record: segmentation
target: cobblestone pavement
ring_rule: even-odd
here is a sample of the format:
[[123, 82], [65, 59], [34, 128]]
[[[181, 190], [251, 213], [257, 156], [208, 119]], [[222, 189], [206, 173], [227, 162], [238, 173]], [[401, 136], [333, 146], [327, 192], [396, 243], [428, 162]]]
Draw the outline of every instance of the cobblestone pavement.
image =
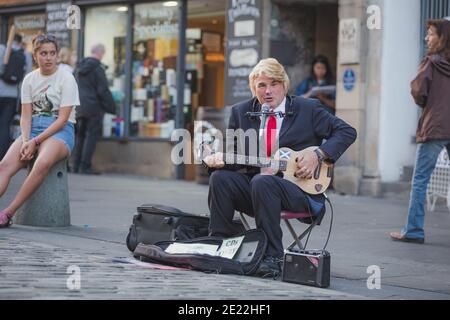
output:
[[[22, 239], [0, 237], [0, 299], [154, 299], [158, 300], [175, 299], [238, 299], [263, 300], [272, 299], [276, 300], [305, 299], [356, 299], [360, 297], [329, 290], [284, 283], [279, 280], [274, 287], [274, 280], [228, 275], [217, 275], [185, 270], [160, 270], [150, 269], [128, 264], [114, 263], [111, 256], [96, 254], [87, 254], [76, 250], [61, 248]], [[78, 266], [80, 270], [80, 290], [68, 290], [67, 282], [72, 273], [67, 271], [69, 266]], [[74, 286], [73, 280], [68, 283]]]
[[[0, 299], [156, 299], [165, 300], [196, 299], [280, 300], [299, 299], [405, 299], [450, 300], [450, 254], [450, 216], [445, 206], [427, 214], [427, 239], [424, 246], [390, 241], [388, 233], [397, 230], [404, 220], [409, 198], [398, 197], [378, 199], [330, 194], [335, 210], [332, 235], [327, 249], [331, 254], [331, 285], [328, 290], [251, 277], [205, 274], [200, 272], [156, 270], [112, 262], [115, 257], [130, 257], [130, 252], [126, 249], [125, 240], [136, 206], [145, 203], [158, 203], [172, 206], [194, 213], [207, 213], [207, 186], [187, 182], [158, 180], [116, 175], [90, 176], [72, 175], [70, 184], [71, 226], [64, 228], [42, 228], [14, 225], [10, 228], [0, 230]], [[331, 220], [328, 214], [320, 228], [315, 228], [307, 248], [322, 248], [327, 237]], [[72, 291], [67, 288], [66, 283], [69, 276], [66, 269], [73, 264], [81, 268], [81, 290]], [[0, 208], [4, 208], [13, 198], [25, 176], [24, 172], [14, 178], [8, 190], [0, 199]], [[379, 268], [381, 287], [370, 291], [367, 284], [371, 275], [367, 271], [369, 266]], [[284, 229], [284, 244], [288, 245], [291, 241], [288, 231]]]

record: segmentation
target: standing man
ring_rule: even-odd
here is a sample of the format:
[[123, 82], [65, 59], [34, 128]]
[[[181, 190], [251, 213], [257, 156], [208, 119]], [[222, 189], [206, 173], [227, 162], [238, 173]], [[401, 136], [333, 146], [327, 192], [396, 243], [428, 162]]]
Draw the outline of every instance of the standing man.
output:
[[[261, 119], [248, 116], [248, 112], [257, 112], [268, 106], [274, 113], [287, 115], [283, 117], [270, 117], [264, 128], [268, 138], [265, 139], [265, 151], [269, 157], [276, 152], [276, 146], [289, 148], [298, 151], [314, 146], [321, 146], [314, 151], [306, 152], [303, 158], [298, 160], [297, 176], [301, 178], [311, 178], [320, 161], [329, 161], [334, 163], [356, 139], [356, 130], [324, 109], [318, 100], [287, 96], [289, 85], [289, 79], [283, 66], [275, 58], [260, 60], [249, 76], [250, 88], [254, 98], [250, 100], [241, 102], [233, 106], [229, 122], [229, 129], [255, 130], [252, 135], [258, 137], [258, 130], [261, 126]], [[325, 199], [323, 195], [314, 196], [305, 193], [295, 184], [277, 176], [260, 174], [259, 169], [233, 164], [225, 164], [222, 160], [220, 153], [208, 157], [203, 161], [214, 171], [211, 176], [208, 201], [211, 214], [210, 227], [211, 235], [227, 237], [235, 235], [238, 231], [233, 226], [232, 221], [235, 209], [255, 217], [257, 227], [267, 233], [268, 245], [264, 258], [255, 275], [265, 277], [277, 277], [280, 273], [283, 254], [282, 235], [280, 224], [280, 211], [285, 210], [296, 212], [310, 212], [314, 215], [319, 215], [325, 211]], [[258, 141], [249, 141], [245, 138], [245, 155], [255, 156], [249, 152], [253, 144], [261, 148]], [[328, 140], [322, 145], [323, 138]]]
[[77, 109], [77, 120], [76, 141], [73, 159], [73, 172], [85, 174], [101, 174], [92, 168], [91, 161], [95, 150], [96, 144], [101, 135], [103, 118], [105, 112], [115, 114], [116, 110], [112, 95], [108, 87], [108, 83], [105, 72], [106, 66], [101, 63], [105, 52], [105, 48], [103, 44], [97, 44], [91, 47], [91, 56], [82, 60], [75, 71], [75, 75], [79, 86], [80, 98], [81, 105]]
[[0, 160], [4, 157], [10, 145], [10, 127], [17, 109], [19, 96], [19, 86], [24, 76], [32, 70], [32, 60], [30, 54], [26, 54], [22, 47], [22, 36], [18, 34], [15, 34], [11, 47], [11, 54], [10, 54], [7, 65], [4, 60], [7, 49], [5, 45], [1, 44], [0, 47]]

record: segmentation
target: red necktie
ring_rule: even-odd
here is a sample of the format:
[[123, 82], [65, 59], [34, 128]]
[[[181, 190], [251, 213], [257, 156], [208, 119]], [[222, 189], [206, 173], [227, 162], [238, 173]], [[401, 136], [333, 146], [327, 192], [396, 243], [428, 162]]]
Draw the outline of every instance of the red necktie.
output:
[[276, 140], [276, 130], [277, 124], [276, 117], [274, 116], [270, 116], [269, 119], [267, 126], [266, 135], [266, 151], [267, 157], [271, 157], [272, 153], [272, 148], [274, 147]]

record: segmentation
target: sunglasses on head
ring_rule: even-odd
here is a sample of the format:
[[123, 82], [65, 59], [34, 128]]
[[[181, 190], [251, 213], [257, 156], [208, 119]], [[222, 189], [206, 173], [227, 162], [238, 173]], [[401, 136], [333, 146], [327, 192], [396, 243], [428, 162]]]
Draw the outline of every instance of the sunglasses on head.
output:
[[46, 42], [56, 42], [56, 37], [52, 35], [38, 35], [34, 40], [35, 43]]

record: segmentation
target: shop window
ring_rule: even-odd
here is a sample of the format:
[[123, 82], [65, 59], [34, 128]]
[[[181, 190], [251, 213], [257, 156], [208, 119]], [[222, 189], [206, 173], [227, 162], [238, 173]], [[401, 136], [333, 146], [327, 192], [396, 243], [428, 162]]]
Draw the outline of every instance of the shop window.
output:
[[87, 57], [91, 55], [91, 47], [96, 44], [101, 43], [105, 46], [106, 51], [104, 56], [102, 62], [106, 67], [106, 74], [109, 84], [116, 106], [116, 115], [105, 114], [103, 125], [103, 137], [124, 137], [124, 121], [125, 110], [124, 106], [125, 98], [125, 56], [126, 52], [125, 41], [127, 28], [128, 6], [105, 6], [90, 8], [86, 9], [84, 56]]
[[138, 137], [169, 138], [171, 133], [174, 129], [175, 124], [176, 96], [176, 67], [178, 51], [178, 35], [179, 29], [178, 18], [178, 6], [165, 7], [163, 2], [152, 3], [141, 4], [135, 5], [135, 18], [133, 44], [132, 85], [132, 102], [130, 113], [130, 136]]

